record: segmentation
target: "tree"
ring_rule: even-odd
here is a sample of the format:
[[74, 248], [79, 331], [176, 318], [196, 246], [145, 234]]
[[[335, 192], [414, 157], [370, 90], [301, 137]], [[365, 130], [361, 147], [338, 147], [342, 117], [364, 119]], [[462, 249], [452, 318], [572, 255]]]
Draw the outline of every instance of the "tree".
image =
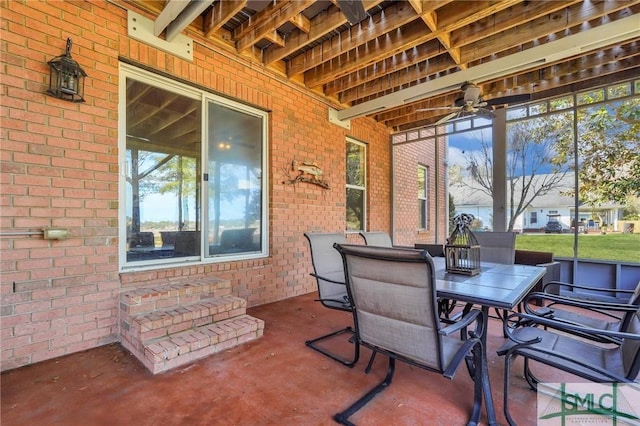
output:
[[[556, 154], [554, 146], [557, 140], [568, 138], [567, 132], [572, 128], [566, 124], [571, 116], [565, 112], [540, 118], [510, 123], [507, 128], [507, 192], [509, 199], [508, 230], [512, 231], [515, 224], [515, 219], [525, 211], [535, 198], [548, 193], [559, 185], [569, 169], [569, 164]], [[493, 171], [493, 153], [491, 143], [481, 136], [478, 141], [479, 145], [478, 149], [466, 153], [467, 165], [467, 172], [474, 181], [479, 184], [481, 190], [493, 198], [494, 194]]]
[[448, 196], [449, 200], [448, 206], [449, 208], [449, 220], [447, 234], [449, 236], [455, 227], [453, 220], [456, 214], [456, 208], [454, 199], [451, 193], [450, 192]]
[[580, 109], [578, 113], [578, 129], [579, 191], [579, 196], [582, 201], [596, 205], [612, 201], [622, 203], [626, 203], [630, 196], [640, 197], [640, 97], [628, 100], [615, 102]]

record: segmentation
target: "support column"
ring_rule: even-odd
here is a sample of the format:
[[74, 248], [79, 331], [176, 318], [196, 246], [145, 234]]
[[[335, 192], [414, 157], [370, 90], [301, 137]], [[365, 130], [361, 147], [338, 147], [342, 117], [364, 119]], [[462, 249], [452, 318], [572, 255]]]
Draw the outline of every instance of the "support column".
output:
[[507, 188], [506, 165], [506, 108], [500, 108], [495, 111], [496, 117], [493, 122], [493, 183], [493, 232], [503, 232], [507, 230]]

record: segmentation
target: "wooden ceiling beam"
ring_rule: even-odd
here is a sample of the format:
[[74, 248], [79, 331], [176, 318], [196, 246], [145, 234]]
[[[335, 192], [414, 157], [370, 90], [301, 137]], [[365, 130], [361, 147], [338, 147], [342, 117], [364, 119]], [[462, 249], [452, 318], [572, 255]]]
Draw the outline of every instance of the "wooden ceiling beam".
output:
[[[331, 96], [366, 86], [368, 82], [372, 82], [389, 77], [410, 67], [421, 64], [443, 53], [437, 40], [430, 40], [425, 43], [420, 44], [399, 54], [359, 69], [348, 75], [334, 80], [326, 84], [324, 90], [325, 94]], [[430, 62], [426, 64], [429, 67], [433, 64]], [[430, 73], [429, 69], [425, 72]]]
[[217, 2], [206, 12], [204, 19], [203, 27], [204, 36], [208, 38], [214, 34], [246, 6], [248, 0], [226, 0]]
[[[626, 9], [629, 5], [639, 3], [639, 1], [620, 2], [615, 0], [595, 3], [590, 2], [578, 4], [547, 16], [542, 17], [513, 28], [485, 38], [481, 40], [462, 47], [461, 54], [464, 62], [468, 63], [481, 58], [487, 57], [512, 48], [522, 49], [521, 45], [534, 41], [542, 44], [549, 39], [549, 35], [567, 30], [574, 27], [579, 31], [585, 22]], [[622, 13], [620, 17], [624, 17], [629, 14]]]
[[289, 3], [285, 1], [271, 1], [267, 7], [252, 16], [233, 31], [232, 38], [235, 42], [252, 33], [259, 27], [270, 22], [272, 14], [276, 13], [280, 9], [286, 6]]
[[519, 3], [505, 10], [499, 11], [492, 15], [484, 17], [464, 26], [459, 26], [451, 31], [451, 37], [452, 45], [458, 47], [472, 43], [503, 32], [536, 19], [553, 14], [574, 4], [582, 2], [579, 0], [574, 0], [568, 1], [563, 0], [561, 1], [532, 1]]
[[447, 31], [468, 26], [481, 19], [485, 18], [522, 2], [522, 0], [501, 0], [499, 1], [474, 1], [456, 2], [450, 3], [438, 9], [438, 25], [441, 30]]
[[289, 22], [293, 25], [300, 31], [307, 34], [309, 33], [311, 26], [311, 20], [301, 13], [300, 13], [295, 16], [289, 19]]
[[448, 21], [442, 22], [438, 22], [438, 14], [434, 11], [430, 11], [426, 13], [422, 12], [422, 3], [419, 10], [415, 2], [411, 3], [412, 5], [420, 15], [425, 23], [446, 50], [457, 65], [462, 69], [467, 69], [467, 64], [462, 62], [459, 48], [452, 45], [450, 31], [455, 28], [462, 26], [466, 26], [475, 21], [498, 11], [509, 7], [521, 0], [504, 0], [500, 2], [473, 2], [466, 5], [468, 7], [461, 8], [457, 5], [455, 5], [457, 12], [453, 14]]
[[[338, 57], [346, 52], [354, 51], [358, 48], [370, 42], [382, 40], [387, 36], [395, 35], [396, 39], [402, 36], [401, 31], [395, 31], [407, 24], [417, 20], [415, 12], [409, 5], [403, 2], [399, 2], [388, 7], [384, 13], [379, 13], [355, 26], [344, 31], [338, 36], [332, 38], [296, 57], [288, 62], [288, 75], [293, 76], [322, 65]], [[424, 34], [426, 29], [424, 24], [420, 23]]]
[[550, 80], [574, 73], [577, 70], [591, 70], [603, 67], [611, 69], [607, 64], [615, 64], [624, 61], [624, 64], [620, 64], [621, 69], [634, 61], [640, 62], [640, 54], [638, 51], [640, 40], [636, 40], [617, 47], [607, 49], [581, 57], [540, 69], [499, 80], [490, 83], [485, 86], [485, 90], [492, 95], [490, 98], [485, 96], [485, 99], [506, 96], [522, 90], [523, 86], [533, 88], [541, 82]]
[[[236, 38], [236, 46], [238, 51], [242, 52], [266, 37], [269, 41], [280, 26], [294, 18], [312, 4], [316, 0], [297, 0], [292, 2], [275, 2], [257, 15], [254, 24], [248, 26], [237, 34], [243, 34]], [[285, 45], [283, 40], [280, 45]], [[234, 36], [236, 35], [234, 30]]]
[[[452, 23], [442, 28], [437, 29], [426, 37], [427, 40], [438, 38], [441, 46], [445, 46], [445, 49], [460, 69], [465, 69], [467, 64], [462, 61], [459, 48], [452, 47], [449, 38], [449, 32], [459, 26], [464, 25], [472, 19], [480, 19], [486, 16], [489, 12], [477, 6], [476, 3], [485, 3], [483, 2], [473, 2], [468, 6], [472, 9], [462, 8], [464, 12], [460, 11], [456, 12], [456, 19], [449, 19]], [[437, 18], [431, 9], [425, 12], [421, 12], [421, 16], [425, 16], [429, 17], [426, 21], [428, 26], [436, 27]], [[506, 9], [516, 1], [520, 0], [503, 1], [489, 9], [492, 11]], [[347, 76], [348, 81], [351, 83], [351, 87], [344, 87], [343, 91], [366, 83], [366, 81], [359, 81], [356, 76]], [[436, 4], [433, 2], [428, 2], [430, 8], [439, 6], [443, 3], [448, 5], [449, 1], [443, 1]], [[382, 67], [376, 67], [377, 77], [384, 77], [380, 74], [386, 69]], [[413, 47], [402, 54], [410, 57], [415, 47]], [[397, 70], [389, 70], [389, 74]], [[381, 60], [387, 60], [390, 56]], [[461, 10], [458, 6], [456, 10]], [[335, 92], [330, 92], [330, 94], [335, 94]]]
[[347, 52], [305, 73], [305, 84], [311, 87], [324, 84], [350, 73], [367, 64], [371, 64], [404, 51], [416, 45], [424, 42], [432, 38], [422, 20], [415, 20], [399, 31], [390, 33], [385, 36]]
[[564, 85], [559, 85], [548, 88], [544, 86], [536, 95], [536, 99], [545, 99], [565, 95], [569, 93], [584, 91], [595, 87], [599, 87], [622, 81], [635, 79], [640, 73], [640, 62], [636, 60], [633, 64], [627, 68], [620, 70], [615, 70], [615, 72], [604, 75], [596, 73], [590, 78], [585, 78], [576, 82], [565, 83]]
[[[263, 63], [268, 66], [275, 62], [295, 53], [310, 43], [315, 42], [341, 26], [347, 23], [346, 18], [339, 8], [335, 6], [331, 6], [326, 11], [322, 12], [313, 18], [310, 22], [310, 27], [308, 32], [294, 31], [285, 37], [285, 47], [274, 46], [270, 46], [265, 49], [263, 56]], [[372, 7], [382, 2], [381, 0], [375, 1], [365, 1], [365, 8]]]
[[[558, 95], [572, 91], [567, 89], [555, 91], [554, 87], [561, 87], [574, 86], [582, 82], [591, 81], [593, 85], [600, 85], [605, 83], [596, 79], [606, 79], [614, 81], [624, 79], [623, 75], [640, 68], [640, 55], [635, 47], [631, 44], [621, 51], [615, 52], [611, 49], [604, 54], [590, 54], [588, 59], [579, 58], [566, 63], [546, 67], [537, 71], [524, 73], [484, 85], [483, 98], [489, 99], [516, 93], [523, 93], [523, 88], [530, 87], [530, 93], [534, 94], [534, 98], [548, 97], [551, 89]], [[426, 102], [391, 109], [376, 115], [376, 119], [389, 127], [398, 128], [415, 122], [416, 118], [423, 120], [432, 119], [431, 124], [440, 117], [446, 114], [446, 110], [439, 111], [411, 112], [421, 108], [430, 108], [453, 105], [456, 96], [459, 97], [460, 93], [432, 98]], [[520, 90], [506, 92], [505, 86]], [[609, 79], [608, 76], [616, 76], [616, 78]], [[616, 55], [622, 56], [617, 59]]]
[[373, 98], [386, 91], [391, 91], [395, 88], [400, 87], [400, 88], [409, 87], [412, 83], [417, 84], [432, 78], [438, 73], [449, 70], [457, 66], [451, 59], [449, 55], [442, 54], [427, 61], [421, 61], [396, 72], [352, 88], [340, 93], [338, 97], [341, 103], [350, 103], [357, 100], [369, 99]]

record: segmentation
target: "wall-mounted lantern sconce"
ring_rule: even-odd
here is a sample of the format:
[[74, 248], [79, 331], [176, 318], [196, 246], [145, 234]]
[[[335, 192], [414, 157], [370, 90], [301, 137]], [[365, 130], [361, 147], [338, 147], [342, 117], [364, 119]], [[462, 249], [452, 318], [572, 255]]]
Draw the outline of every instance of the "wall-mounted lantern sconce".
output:
[[72, 40], [68, 38], [66, 44], [66, 50], [65, 54], [54, 58], [48, 62], [50, 69], [50, 79], [48, 93], [52, 96], [60, 99], [64, 99], [73, 102], [84, 102], [83, 93], [84, 95], [84, 79], [87, 75], [77, 62], [71, 58], [71, 54]]

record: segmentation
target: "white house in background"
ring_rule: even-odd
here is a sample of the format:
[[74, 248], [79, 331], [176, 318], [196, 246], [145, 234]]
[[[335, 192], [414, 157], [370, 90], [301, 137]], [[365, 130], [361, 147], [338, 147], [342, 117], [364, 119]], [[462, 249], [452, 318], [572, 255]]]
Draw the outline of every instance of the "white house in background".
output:
[[[526, 232], [543, 232], [545, 226], [550, 219], [559, 221], [562, 225], [564, 232], [570, 232], [575, 209], [573, 196], [562, 194], [570, 193], [574, 185], [574, 173], [567, 173], [561, 181], [549, 193], [535, 197], [532, 202], [515, 221], [514, 230]], [[465, 213], [472, 214], [479, 222], [479, 226], [487, 230], [491, 230], [493, 212], [492, 199], [477, 182], [469, 178], [458, 183], [451, 184], [448, 189], [454, 201], [456, 214]], [[579, 222], [583, 221], [588, 230], [597, 230], [603, 225], [607, 225], [609, 229], [618, 231], [618, 220], [622, 217], [624, 205], [608, 203], [598, 206], [594, 206], [583, 204], [579, 206], [578, 212]], [[544, 180], [545, 175], [535, 176], [533, 185], [535, 189], [535, 182]], [[510, 188], [506, 197], [510, 200]], [[520, 199], [519, 193], [514, 199]]]

